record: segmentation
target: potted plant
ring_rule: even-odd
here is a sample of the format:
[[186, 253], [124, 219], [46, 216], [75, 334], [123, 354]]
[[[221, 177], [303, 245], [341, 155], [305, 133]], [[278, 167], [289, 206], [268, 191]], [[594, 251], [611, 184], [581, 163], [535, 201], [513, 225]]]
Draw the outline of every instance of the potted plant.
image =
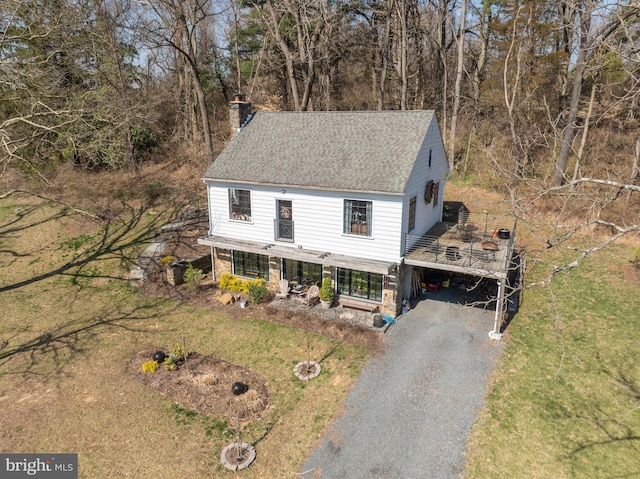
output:
[[334, 291], [331, 278], [329, 277], [325, 277], [322, 282], [321, 287], [319, 291], [319, 297], [321, 304], [324, 309], [328, 309], [331, 307], [334, 297]]

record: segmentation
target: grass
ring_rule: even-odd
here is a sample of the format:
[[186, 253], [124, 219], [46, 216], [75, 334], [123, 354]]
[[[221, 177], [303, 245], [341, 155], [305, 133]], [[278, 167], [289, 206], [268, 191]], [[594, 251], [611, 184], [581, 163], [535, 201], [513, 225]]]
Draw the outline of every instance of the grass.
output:
[[[218, 460], [221, 449], [236, 438], [238, 425], [183, 409], [127, 376], [124, 369], [133, 352], [152, 345], [170, 347], [184, 335], [188, 350], [214, 355], [252, 368], [267, 377], [273, 402], [263, 422], [242, 426], [242, 440], [256, 445], [259, 459], [241, 475], [247, 478], [292, 478], [336, 411], [367, 359], [367, 351], [312, 334], [312, 358], [322, 360], [323, 374], [306, 384], [292, 376], [293, 365], [307, 358], [307, 333], [251, 317], [240, 320], [162, 299], [145, 298], [120, 279], [136, 255], [171, 214], [132, 210], [122, 220], [99, 225], [81, 216], [44, 203], [14, 200], [0, 200], [0, 289], [2, 304], [0, 319], [0, 450], [7, 452], [78, 452], [81, 478], [229, 477]], [[505, 351], [493, 379], [491, 391], [469, 441], [467, 473], [470, 478], [525, 477], [529, 478], [630, 477], [640, 476], [640, 370], [637, 365], [637, 335], [640, 306], [638, 282], [625, 281], [624, 272], [633, 258], [628, 247], [616, 246], [589, 257], [579, 268], [558, 276], [550, 286], [526, 290], [521, 310], [507, 330]], [[528, 272], [527, 281], [539, 280], [550, 270], [539, 261]], [[567, 253], [546, 259], [550, 265], [566, 264]]]
[[101, 225], [51, 205], [15, 199], [0, 201], [0, 257], [2, 306], [0, 328], [0, 450], [8, 452], [78, 452], [80, 478], [219, 477], [227, 473], [219, 463], [220, 450], [236, 438], [237, 425], [184, 410], [153, 391], [146, 389], [126, 374], [125, 368], [133, 353], [148, 346], [170, 346], [184, 337], [188, 350], [213, 355], [252, 368], [267, 378], [272, 402], [263, 421], [242, 425], [242, 440], [256, 445], [258, 460], [241, 475], [248, 478], [292, 478], [338, 408], [367, 359], [367, 351], [316, 335], [311, 335], [312, 358], [322, 360], [323, 373], [313, 382], [303, 383], [293, 376], [293, 365], [307, 357], [307, 333], [250, 316], [242, 320], [164, 299], [143, 297], [121, 279], [135, 255], [170, 216], [133, 210], [122, 220]]
[[[508, 329], [507, 346], [495, 375], [487, 405], [473, 431], [468, 452], [468, 474], [470, 478], [525, 477], [529, 478], [636, 477], [640, 475], [640, 374], [637, 362], [638, 346], [637, 335], [640, 318], [639, 282], [625, 282], [623, 272], [630, 264], [629, 247], [614, 246], [588, 258], [577, 268], [556, 278], [549, 287], [538, 287], [525, 292], [522, 309]], [[535, 266], [529, 277], [541, 277], [541, 266]]]

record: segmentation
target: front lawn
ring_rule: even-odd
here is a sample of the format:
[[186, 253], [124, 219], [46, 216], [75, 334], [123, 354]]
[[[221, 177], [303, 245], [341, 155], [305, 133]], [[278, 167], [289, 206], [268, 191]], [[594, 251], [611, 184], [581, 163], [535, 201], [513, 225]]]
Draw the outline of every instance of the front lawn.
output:
[[[160, 225], [169, 220], [167, 213], [133, 209], [119, 219], [101, 225], [81, 215], [41, 201], [13, 197], [0, 202], [0, 289], [2, 300], [0, 333], [0, 450], [6, 452], [78, 452], [80, 477], [96, 479], [107, 478], [220, 477], [229, 473], [220, 465], [220, 451], [237, 437], [239, 422], [201, 415], [181, 407], [142, 384], [126, 371], [133, 354], [148, 347], [162, 346], [168, 348], [184, 339], [186, 350], [217, 357], [248, 368], [265, 377], [270, 393], [270, 405], [260, 420], [241, 423], [241, 440], [255, 445], [258, 459], [241, 475], [248, 478], [293, 477], [341, 403], [370, 354], [365, 348], [267, 320], [262, 309], [250, 308], [242, 315], [202, 308], [167, 299], [146, 297], [120, 279]], [[293, 376], [293, 365], [306, 359], [309, 342], [313, 359], [322, 362], [322, 375], [307, 384]]]

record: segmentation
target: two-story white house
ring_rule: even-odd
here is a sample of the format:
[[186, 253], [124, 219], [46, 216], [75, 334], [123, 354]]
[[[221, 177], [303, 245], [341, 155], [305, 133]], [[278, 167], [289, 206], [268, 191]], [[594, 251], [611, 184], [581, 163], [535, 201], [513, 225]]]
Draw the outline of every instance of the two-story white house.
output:
[[301, 283], [319, 283], [326, 275], [333, 279], [338, 302], [394, 314], [398, 312], [402, 298], [408, 296], [412, 268], [403, 262], [408, 238], [418, 238], [441, 220], [444, 184], [448, 171], [448, 164], [436, 117], [433, 111], [309, 112], [260, 112], [250, 115], [250, 104], [239, 99], [231, 104], [232, 123], [237, 129], [235, 136], [204, 174], [209, 204], [210, 230], [199, 242], [211, 246], [214, 279], [224, 272], [250, 278], [261, 277], [276, 286], [282, 278]]

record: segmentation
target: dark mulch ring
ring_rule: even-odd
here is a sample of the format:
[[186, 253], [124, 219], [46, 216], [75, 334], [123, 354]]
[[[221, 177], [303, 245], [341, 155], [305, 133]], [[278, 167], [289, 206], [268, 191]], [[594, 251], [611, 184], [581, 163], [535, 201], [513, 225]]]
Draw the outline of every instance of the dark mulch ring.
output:
[[[145, 385], [165, 396], [183, 408], [208, 416], [224, 419], [235, 419], [240, 418], [246, 421], [258, 420], [269, 405], [269, 394], [265, 378], [252, 370], [212, 356], [207, 356], [189, 352], [186, 363], [181, 363], [176, 370], [168, 371], [161, 364], [155, 373], [142, 372], [142, 364], [152, 359], [153, 353], [163, 348], [149, 348], [134, 354], [127, 368], [128, 372]], [[242, 395], [233, 395], [233, 384], [240, 381], [248, 387]]]

